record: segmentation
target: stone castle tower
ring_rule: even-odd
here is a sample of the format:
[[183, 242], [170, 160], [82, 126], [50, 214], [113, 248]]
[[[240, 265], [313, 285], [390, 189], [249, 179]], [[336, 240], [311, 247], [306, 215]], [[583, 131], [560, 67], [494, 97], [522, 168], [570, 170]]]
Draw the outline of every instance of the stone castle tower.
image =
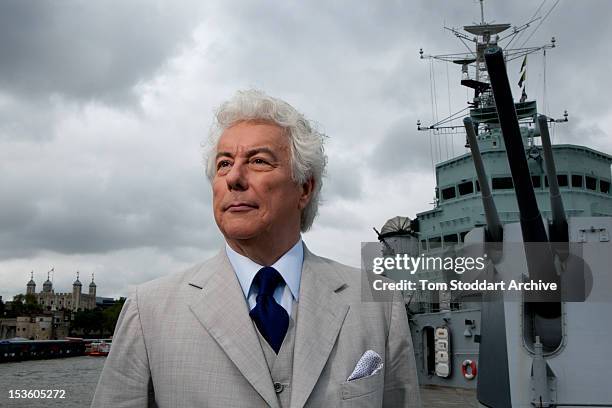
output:
[[96, 289], [97, 285], [94, 282], [94, 275], [92, 272], [92, 280], [89, 286], [89, 296], [94, 298], [95, 300], [96, 294]]
[[82, 285], [80, 281], [79, 280], [79, 273], [77, 270], [77, 276], [75, 281], [73, 284], [72, 301], [73, 299], [73, 310], [77, 310], [80, 308], [81, 304], [81, 299]]
[[53, 284], [50, 278], [50, 273], [55, 271], [53, 267], [47, 274], [47, 279], [44, 283], [42, 292], [36, 293], [36, 284], [33, 278], [33, 270], [31, 273], [31, 278], [26, 287], [26, 293], [34, 295], [40, 305], [48, 311], [64, 309], [73, 311], [86, 310], [93, 310], [96, 306], [96, 295], [97, 285], [94, 283], [93, 274], [88, 293], [82, 293], [82, 284], [79, 279], [79, 271], [73, 285], [72, 293], [54, 293]]
[[27, 287], [26, 294], [35, 294], [35, 291], [36, 285], [33, 279], [33, 270], [31, 273], [31, 278], [29, 282], [27, 283]]

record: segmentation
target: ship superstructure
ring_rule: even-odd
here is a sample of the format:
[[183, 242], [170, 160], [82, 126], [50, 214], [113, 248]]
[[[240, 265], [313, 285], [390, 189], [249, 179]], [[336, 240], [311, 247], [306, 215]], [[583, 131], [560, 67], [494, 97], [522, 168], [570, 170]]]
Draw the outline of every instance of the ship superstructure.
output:
[[[548, 224], [552, 224], [551, 192], [559, 190], [566, 217], [578, 220], [587, 217], [612, 217], [611, 170], [612, 156], [585, 146], [574, 144], [553, 144], [551, 150], [556, 167], [556, 183], [550, 182], [541, 140], [542, 127], [568, 121], [567, 111], [560, 119], [539, 118], [536, 101], [530, 100], [523, 87], [519, 100], [513, 102], [519, 126], [516, 138], [520, 136], [535, 197], [540, 214]], [[383, 255], [406, 254], [413, 256], [452, 253], [463, 246], [467, 234], [488, 224], [473, 155], [467, 152], [435, 164], [436, 187], [433, 208], [416, 214], [416, 218], [396, 217], [389, 220], [378, 234]], [[431, 56], [420, 52], [421, 59], [432, 58], [460, 65], [462, 74], [461, 84], [473, 90], [473, 98], [468, 104], [469, 118], [486, 172], [485, 176], [500, 224], [516, 224], [521, 220], [516, 191], [485, 60], [485, 51], [499, 45], [508, 45], [517, 34], [528, 27], [533, 20], [519, 27], [503, 24], [486, 23], [483, 16], [480, 23], [449, 30], [464, 43], [473, 42], [473, 48], [469, 52]], [[478, 367], [482, 309], [481, 298], [456, 299], [451, 292], [416, 291], [404, 293], [408, 306], [420, 384], [434, 384], [470, 388], [475, 388]], [[555, 47], [555, 38], [546, 46], [513, 49], [507, 46], [503, 53], [505, 62], [524, 62], [526, 55]], [[459, 128], [448, 124], [458, 115], [450, 115], [447, 119], [425, 127], [418, 121], [418, 129], [436, 135], [451, 131], [456, 132]], [[423, 279], [442, 281], [444, 277], [441, 271], [426, 271]], [[466, 137], [466, 148], [470, 147]]]

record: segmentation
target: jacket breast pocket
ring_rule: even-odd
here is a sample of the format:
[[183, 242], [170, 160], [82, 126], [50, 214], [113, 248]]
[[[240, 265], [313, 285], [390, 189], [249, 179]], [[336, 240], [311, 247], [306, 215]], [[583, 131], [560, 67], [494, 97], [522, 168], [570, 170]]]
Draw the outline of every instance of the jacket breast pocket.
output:
[[382, 406], [382, 402], [384, 383], [384, 373], [382, 372], [369, 376], [350, 381], [345, 382], [341, 384], [341, 408], [378, 407]]

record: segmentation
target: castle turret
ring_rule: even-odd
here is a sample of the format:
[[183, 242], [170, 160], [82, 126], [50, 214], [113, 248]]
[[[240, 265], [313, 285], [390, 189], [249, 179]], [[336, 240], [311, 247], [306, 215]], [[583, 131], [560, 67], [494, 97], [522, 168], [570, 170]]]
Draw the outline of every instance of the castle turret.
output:
[[92, 272], [92, 280], [89, 286], [89, 288], [90, 308], [92, 309], [96, 307], [96, 290], [97, 286], [94, 281], [94, 275]]
[[48, 293], [54, 292], [53, 291], [53, 285], [51, 281], [50, 280], [50, 272], [54, 271], [54, 268], [52, 268], [49, 272], [48, 270], [48, 275], [47, 279], [43, 284], [43, 292]]
[[35, 294], [36, 285], [33, 279], [33, 270], [31, 273], [31, 278], [29, 282], [27, 283], [27, 287], [26, 294]]
[[81, 304], [81, 293], [82, 285], [80, 281], [79, 280], [79, 273], [77, 270], [77, 277], [74, 283], [73, 284], [73, 302], [72, 309], [77, 312], [80, 307], [81, 307], [80, 302]]

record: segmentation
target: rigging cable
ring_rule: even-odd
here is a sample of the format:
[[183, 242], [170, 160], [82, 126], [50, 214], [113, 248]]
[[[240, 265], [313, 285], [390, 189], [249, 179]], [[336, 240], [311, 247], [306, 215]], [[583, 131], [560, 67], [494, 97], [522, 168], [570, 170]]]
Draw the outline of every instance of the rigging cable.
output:
[[[431, 115], [432, 119], [434, 122], [435, 120], [435, 115], [433, 99], [433, 89], [432, 82], [431, 65], [431, 61], [430, 59], [429, 71], [430, 81], [429, 85], [430, 91]], [[433, 151], [432, 153], [432, 159], [433, 157]], [[431, 137], [431, 133], [430, 131], [430, 135]]]
[[[436, 64], [435, 60], [432, 60], [431, 67], [431, 75], [433, 76], [434, 98], [434, 105], [436, 109], [436, 122], [439, 118], [438, 113], [438, 90], [436, 87]], [[442, 159], [442, 142], [439, 137], [438, 140], [438, 156], [441, 161]]]
[[435, 169], [433, 155], [432, 139], [433, 137], [433, 130], [430, 129], [429, 132], [429, 138], [430, 156], [432, 172], [435, 181]]
[[[434, 106], [433, 86], [432, 69], [432, 65], [433, 63], [431, 59], [430, 61], [429, 71], [430, 79], [430, 95], [431, 107], [432, 121], [436, 121], [436, 118]], [[435, 170], [433, 166], [433, 159], [434, 161], [433, 155], [435, 150], [437, 150], [434, 145], [431, 149], [432, 167], [432, 171], [433, 169], [435, 173]], [[434, 133], [434, 132], [430, 130], [430, 146], [431, 146]]]
[[548, 16], [556, 6], [559, 2], [561, 0], [556, 0], [556, 1], [553, 5], [544, 16], [536, 27], [531, 33], [528, 38], [524, 41], [520, 48], [523, 48], [525, 45], [529, 40], [535, 33]]
[[543, 101], [544, 115], [548, 115], [547, 95], [546, 93], [547, 89], [546, 78], [546, 49], [544, 49], [543, 52]]
[[[469, 90], [466, 86], [466, 102], [469, 104]], [[468, 148], [466, 147], [467, 143], [465, 144], [464, 145], [464, 153], [468, 151]], [[461, 144], [460, 147], [461, 149]], [[467, 106], [469, 107], [469, 105]]]
[[506, 51], [510, 49], [510, 45], [514, 40], [518, 40], [522, 38], [526, 31], [526, 29], [515, 34], [514, 37], [513, 36], [505, 47]]
[[552, 140], [553, 146], [555, 142], [556, 131], [555, 133], [556, 128], [556, 124], [553, 120], [553, 122], [551, 122], [551, 126]]
[[[527, 30], [523, 30], [519, 32], [521, 33], [516, 33], [515, 36], [511, 38], [507, 45], [504, 48], [509, 49], [511, 43], [515, 40], [519, 40], [523, 35], [526, 31]], [[531, 17], [528, 21], [533, 21], [536, 17], [536, 16], [542, 8], [544, 4], [545, 4], [547, 0], [543, 0], [540, 4], [539, 6]]]
[[[432, 98], [433, 106], [432, 106], [434, 117], [434, 119], [437, 123], [438, 119], [437, 94], [435, 83], [435, 78], [434, 61], [432, 58], [430, 66], [430, 74], [432, 94]], [[437, 157], [437, 161], [440, 161], [442, 157], [441, 147], [441, 143], [439, 139], [440, 138], [436, 138], [436, 143], [438, 156]]]
[[[447, 83], [448, 103], [448, 110], [450, 116], [451, 114], [451, 102], [450, 89], [450, 85], [449, 72], [448, 63], [446, 63], [446, 71]], [[452, 135], [450, 136], [451, 140], [451, 157], [454, 157], [454, 139]]]
[[468, 106], [463, 109], [459, 111], [458, 111], [451, 115], [431, 125], [433, 127], [435, 127], [439, 125], [444, 124], [448, 122], [456, 119], [456, 115], [457, 116], [463, 112], [471, 108], [472, 107]]
[[543, 0], [540, 5], [534, 13], [531, 18], [532, 19], [536, 17], [536, 16], [542, 8], [544, 4], [545, 4], [547, 0]]

